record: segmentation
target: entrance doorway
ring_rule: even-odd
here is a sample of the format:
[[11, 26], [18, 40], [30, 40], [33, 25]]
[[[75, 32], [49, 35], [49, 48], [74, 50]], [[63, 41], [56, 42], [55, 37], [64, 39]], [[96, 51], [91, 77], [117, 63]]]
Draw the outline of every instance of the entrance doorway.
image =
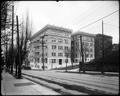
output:
[[62, 65], [62, 59], [59, 59], [59, 65]]

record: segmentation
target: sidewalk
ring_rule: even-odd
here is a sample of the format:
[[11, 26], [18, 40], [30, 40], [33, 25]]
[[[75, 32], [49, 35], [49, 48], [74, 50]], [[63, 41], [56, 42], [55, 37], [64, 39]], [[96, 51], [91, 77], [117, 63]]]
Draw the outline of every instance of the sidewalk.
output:
[[1, 81], [1, 94], [4, 95], [60, 95], [60, 94], [56, 92], [51, 89], [49, 89], [43, 86], [37, 84], [24, 78], [22, 79], [15, 79], [11, 74], [3, 72], [2, 74], [2, 78], [3, 78]]

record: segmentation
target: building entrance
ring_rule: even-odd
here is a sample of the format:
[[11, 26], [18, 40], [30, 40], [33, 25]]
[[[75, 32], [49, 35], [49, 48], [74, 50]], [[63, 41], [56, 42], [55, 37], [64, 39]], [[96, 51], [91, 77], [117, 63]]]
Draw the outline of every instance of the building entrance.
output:
[[62, 65], [62, 59], [59, 59], [59, 65]]

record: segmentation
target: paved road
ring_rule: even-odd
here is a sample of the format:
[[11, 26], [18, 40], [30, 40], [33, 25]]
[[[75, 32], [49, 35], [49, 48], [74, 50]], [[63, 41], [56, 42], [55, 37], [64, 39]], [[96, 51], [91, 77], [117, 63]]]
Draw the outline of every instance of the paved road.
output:
[[22, 70], [22, 74], [23, 73], [30, 75], [30, 76], [39, 77], [39, 80], [43, 80], [44, 81], [49, 82], [49, 86], [51, 84], [56, 84], [60, 86], [62, 86], [66, 89], [75, 90], [78, 92], [82, 92], [88, 94], [93, 94], [91, 93], [96, 94], [118, 94], [119, 90], [119, 77], [115, 76], [110, 76], [96, 75], [80, 74], [70, 73], [58, 72], [54, 70], [52, 71], [42, 71], [26, 70]]

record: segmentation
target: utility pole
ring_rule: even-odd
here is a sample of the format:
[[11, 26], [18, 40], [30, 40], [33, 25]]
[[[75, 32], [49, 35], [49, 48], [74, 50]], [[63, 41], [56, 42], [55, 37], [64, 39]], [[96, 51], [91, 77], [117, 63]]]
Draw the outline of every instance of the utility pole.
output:
[[44, 71], [44, 40], [43, 42], [44, 36], [42, 36], [42, 57], [43, 69]]
[[14, 63], [13, 60], [14, 62], [13, 58], [14, 60], [13, 56], [14, 52], [13, 54], [13, 39], [14, 27], [14, 4], [12, 7], [12, 57], [11, 68], [11, 72], [13, 75], [13, 64]]
[[[80, 34], [80, 39], [81, 49], [82, 61], [81, 66], [82, 68], [81, 68], [83, 71], [84, 73], [83, 67], [84, 65], [84, 60], [83, 49], [82, 36]], [[79, 64], [79, 66], [80, 66], [80, 65]], [[79, 68], [79, 70], [80, 70], [80, 69]]]
[[67, 68], [68, 58], [69, 52], [68, 54], [68, 49], [66, 49], [65, 51], [66, 61], [65, 59], [66, 65], [66, 71], [67, 73]]
[[19, 28], [18, 24], [19, 24], [18, 20], [18, 16], [16, 16], [17, 26], [17, 37], [18, 43], [17, 41], [18, 45], [18, 79], [21, 79], [21, 59], [20, 52], [19, 39]]
[[44, 66], [45, 68], [44, 63], [44, 46], [45, 48], [44, 43], [44, 37], [49, 35], [44, 35], [39, 38], [42, 38], [42, 59], [43, 67], [42, 65], [43, 71], [45, 70]]
[[[72, 41], [71, 41], [71, 63], [72, 63], [72, 69], [73, 69], [73, 62], [74, 62], [74, 48], [76, 47], [74, 46], [74, 38], [72, 39]], [[74, 47], [74, 48], [73, 47]]]
[[103, 20], [102, 21], [102, 64], [101, 69], [101, 73], [104, 74], [104, 69], [103, 71], [104, 63], [104, 31]]
[[[6, 44], [6, 67], [7, 67], [7, 70], [6, 71], [8, 71], [9, 70], [9, 66], [8, 66], [8, 59], [7, 59], [8, 56], [7, 56], [7, 49], [8, 49], [8, 45], [7, 45], [7, 34], [6, 34], [6, 41], [5, 41], [5, 44]], [[6, 31], [6, 30], [5, 30]], [[7, 32], [6, 33], [7, 33]]]

